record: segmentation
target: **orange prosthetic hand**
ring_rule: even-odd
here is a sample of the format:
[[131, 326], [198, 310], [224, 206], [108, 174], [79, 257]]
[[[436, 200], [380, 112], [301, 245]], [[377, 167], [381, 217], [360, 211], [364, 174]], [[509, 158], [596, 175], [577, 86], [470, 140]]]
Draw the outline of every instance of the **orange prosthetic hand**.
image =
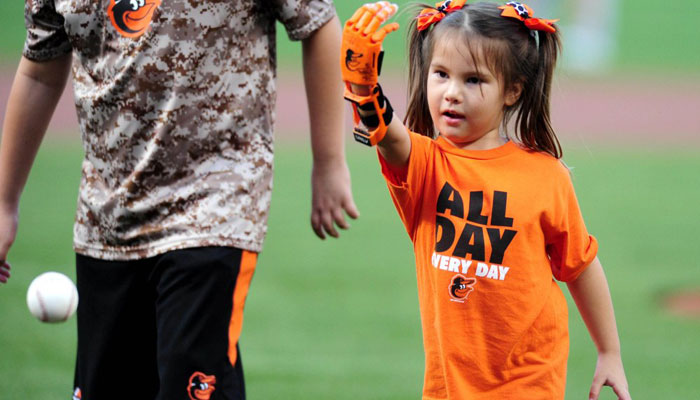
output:
[[[351, 102], [353, 107], [354, 128], [353, 133], [356, 140], [364, 144], [372, 146], [380, 142], [386, 134], [387, 128], [393, 116], [393, 110], [378, 84], [378, 76], [380, 72], [382, 59], [382, 43], [386, 35], [398, 29], [399, 25], [395, 22], [379, 27], [398, 10], [398, 6], [385, 1], [375, 3], [365, 4], [345, 23], [341, 51], [341, 67], [343, 79], [346, 85], [345, 92], [345, 99]], [[353, 92], [353, 84], [362, 87], [370, 92], [366, 95], [361, 95]], [[367, 130], [363, 129], [360, 122], [364, 124]]]

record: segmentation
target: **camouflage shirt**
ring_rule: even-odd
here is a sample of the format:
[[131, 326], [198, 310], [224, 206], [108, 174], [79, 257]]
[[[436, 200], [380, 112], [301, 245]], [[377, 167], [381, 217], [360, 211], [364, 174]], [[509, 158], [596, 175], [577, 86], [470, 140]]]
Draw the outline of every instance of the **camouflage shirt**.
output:
[[23, 56], [36, 61], [49, 60], [71, 52], [74, 95], [85, 153], [74, 233], [75, 251], [94, 258], [121, 260], [144, 258], [179, 248], [206, 246], [230, 246], [260, 252], [265, 234], [272, 184], [274, 102], [275, 98], [275, 21], [281, 21], [293, 41], [308, 37], [336, 14], [330, 0], [26, 0], [25, 17], [28, 32]]

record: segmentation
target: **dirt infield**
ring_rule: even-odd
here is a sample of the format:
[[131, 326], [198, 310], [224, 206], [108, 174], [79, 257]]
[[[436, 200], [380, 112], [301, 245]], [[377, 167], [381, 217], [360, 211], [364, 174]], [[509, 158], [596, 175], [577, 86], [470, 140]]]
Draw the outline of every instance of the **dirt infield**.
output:
[[[574, 78], [561, 75], [556, 80], [552, 95], [552, 114], [553, 124], [565, 146], [596, 144], [623, 144], [632, 141], [642, 145], [686, 145], [690, 142], [692, 146], [700, 145], [700, 77], [690, 80], [663, 81], [652, 77], [598, 78]], [[308, 131], [308, 119], [303, 85], [300, 78], [290, 73], [281, 72], [278, 83], [277, 125], [280, 139], [294, 139]], [[58, 105], [49, 129], [52, 135], [69, 138], [78, 138], [77, 121], [72, 99], [71, 89], [69, 85]], [[405, 108], [405, 83], [398, 77], [392, 80], [385, 77], [383, 85], [396, 110], [400, 115]], [[11, 84], [13, 71], [3, 70], [0, 75], [0, 124], [2, 121]], [[349, 112], [347, 126], [351, 126]]]
[[[691, 142], [695, 145], [700, 145], [700, 77], [692, 81], [674, 82], [656, 82], [647, 78], [634, 79], [630, 78], [574, 78], [560, 76], [555, 82], [552, 94], [552, 116], [553, 124], [563, 143], [574, 146], [584, 144], [621, 144], [636, 140], [642, 145], [655, 145], [660, 144], [679, 145]], [[293, 131], [304, 131], [308, 121], [304, 109], [300, 113], [299, 104], [306, 104], [302, 86], [282, 74], [279, 84], [278, 107], [278, 126], [294, 127]], [[382, 84], [395, 109], [402, 113], [406, 104], [405, 84], [401, 81], [384, 79]], [[348, 115], [348, 127], [352, 123]]]
[[689, 290], [673, 293], [665, 297], [662, 304], [666, 310], [675, 315], [689, 318], [700, 319], [700, 289]]

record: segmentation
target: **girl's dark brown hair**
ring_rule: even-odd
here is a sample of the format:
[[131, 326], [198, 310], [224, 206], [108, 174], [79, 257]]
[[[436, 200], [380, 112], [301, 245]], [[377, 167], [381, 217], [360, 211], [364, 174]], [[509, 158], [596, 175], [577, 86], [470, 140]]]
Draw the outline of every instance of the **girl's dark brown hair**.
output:
[[484, 57], [486, 64], [503, 82], [505, 91], [517, 84], [522, 85], [522, 91], [516, 103], [504, 109], [504, 126], [515, 115], [515, 134], [521, 143], [532, 150], [545, 152], [561, 159], [562, 150], [551, 124], [550, 115], [550, 93], [553, 74], [558, 54], [561, 48], [559, 34], [538, 31], [533, 35], [523, 22], [513, 18], [502, 17], [497, 4], [483, 2], [472, 4], [467, 4], [460, 10], [447, 14], [443, 19], [424, 31], [417, 31], [415, 19], [409, 30], [409, 79], [408, 86], [409, 96], [405, 124], [411, 130], [432, 137], [437, 136], [429, 111], [427, 97], [427, 79], [433, 51], [436, 41], [457, 38], [467, 45], [473, 58]]

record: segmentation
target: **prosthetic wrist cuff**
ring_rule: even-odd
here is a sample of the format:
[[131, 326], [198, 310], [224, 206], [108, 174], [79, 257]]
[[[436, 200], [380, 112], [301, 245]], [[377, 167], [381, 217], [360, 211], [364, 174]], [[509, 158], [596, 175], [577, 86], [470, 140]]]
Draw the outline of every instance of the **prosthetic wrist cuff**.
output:
[[353, 134], [356, 141], [369, 146], [373, 146], [382, 141], [393, 118], [393, 109], [378, 83], [372, 86], [369, 95], [364, 96], [353, 93], [350, 89], [350, 83], [346, 83], [345, 94], [344, 96], [346, 100], [350, 101], [353, 107], [353, 113], [354, 125]]

